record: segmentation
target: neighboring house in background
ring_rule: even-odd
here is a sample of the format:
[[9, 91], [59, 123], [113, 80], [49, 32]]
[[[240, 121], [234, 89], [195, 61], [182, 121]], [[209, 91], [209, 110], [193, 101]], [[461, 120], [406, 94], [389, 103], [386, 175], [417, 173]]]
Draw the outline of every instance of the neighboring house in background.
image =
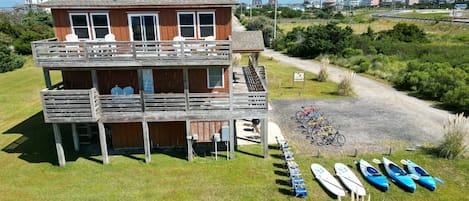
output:
[[[49, 1], [47, 0], [25, 0], [25, 3], [24, 4], [26, 9], [31, 10], [38, 10], [38, 5], [42, 3]], [[50, 11], [50, 9], [45, 9], [46, 11]]]
[[[220, 139], [220, 146], [228, 145], [230, 159], [234, 157], [236, 135], [234, 127], [236, 119], [261, 119], [263, 125], [261, 134], [265, 158], [267, 154], [267, 89], [265, 79], [265, 68], [257, 66], [257, 54], [263, 50], [262, 34], [258, 32], [232, 32], [232, 9], [237, 4], [237, 0], [139, 0], [102, 1], [90, 0], [51, 0], [39, 6], [51, 9], [54, 22], [55, 39], [32, 42], [33, 57], [36, 65], [42, 67], [47, 88], [41, 91], [45, 123], [52, 123], [59, 163], [61, 166], [65, 165], [65, 157], [63, 149], [60, 125], [71, 125], [75, 151], [96, 145], [100, 148], [104, 164], [109, 163], [108, 150], [134, 148], [143, 149], [146, 162], [150, 162], [152, 148], [181, 147], [187, 149], [187, 159], [192, 161], [193, 145], [213, 147], [214, 139]], [[238, 52], [254, 54], [251, 67], [243, 67], [242, 78], [246, 80], [246, 84], [239, 83], [234, 86], [232, 54]], [[60, 71], [62, 80], [57, 84], [51, 83], [50, 71]]]
[[255, 8], [262, 8], [263, 6], [262, 0], [252, 0], [252, 5], [253, 3], [252, 7]]

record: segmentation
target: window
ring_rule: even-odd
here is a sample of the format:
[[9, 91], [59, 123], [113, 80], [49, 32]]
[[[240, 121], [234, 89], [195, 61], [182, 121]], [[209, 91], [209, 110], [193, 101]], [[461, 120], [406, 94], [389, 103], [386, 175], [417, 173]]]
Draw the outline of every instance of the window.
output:
[[104, 36], [110, 33], [109, 18], [107, 13], [70, 13], [70, 19], [72, 31], [75, 35], [77, 35], [79, 39], [104, 39]]
[[202, 38], [210, 36], [215, 36], [215, 17], [214, 12], [198, 12], [198, 23], [199, 27], [198, 34], [199, 38]]
[[90, 39], [90, 36], [88, 22], [88, 15], [85, 13], [72, 13], [74, 14], [70, 14], [71, 28], [72, 26], [72, 33], [73, 33], [78, 36], [79, 39]]
[[[204, 38], [210, 36], [215, 36], [215, 12], [197, 12], [197, 20], [195, 17], [196, 12], [178, 12], [179, 37], [180, 36], [187, 38], [200, 38]], [[196, 32], [196, 25], [197, 27], [197, 35]]]
[[180, 36], [187, 38], [195, 38], [195, 13], [193, 12], [179, 12], [178, 15], [179, 35]]
[[208, 88], [223, 88], [224, 86], [224, 68], [220, 68], [212, 67], [214, 68], [209, 68], [207, 69], [208, 79]]
[[156, 41], [159, 39], [158, 34], [158, 16], [155, 14], [131, 14], [130, 16], [129, 14], [129, 19], [131, 38], [134, 41]]
[[97, 39], [104, 39], [105, 35], [109, 34], [109, 23], [108, 14], [104, 13], [92, 13], [91, 15], [91, 19], [93, 30], [94, 38]]

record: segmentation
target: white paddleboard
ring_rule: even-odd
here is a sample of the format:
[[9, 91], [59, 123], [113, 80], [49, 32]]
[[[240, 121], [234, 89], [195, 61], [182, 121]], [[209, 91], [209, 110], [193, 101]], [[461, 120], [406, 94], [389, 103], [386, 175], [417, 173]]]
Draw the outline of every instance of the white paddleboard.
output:
[[358, 178], [345, 164], [341, 163], [335, 163], [334, 167], [336, 174], [342, 182], [349, 190], [353, 192], [357, 195], [360, 196], [364, 196], [366, 195], [366, 191], [363, 185]]
[[314, 175], [319, 182], [329, 191], [334, 194], [338, 196], [345, 196], [345, 191], [338, 181], [335, 179], [333, 175], [329, 172], [322, 166], [318, 164], [314, 163], [312, 164], [311, 165], [311, 170]]

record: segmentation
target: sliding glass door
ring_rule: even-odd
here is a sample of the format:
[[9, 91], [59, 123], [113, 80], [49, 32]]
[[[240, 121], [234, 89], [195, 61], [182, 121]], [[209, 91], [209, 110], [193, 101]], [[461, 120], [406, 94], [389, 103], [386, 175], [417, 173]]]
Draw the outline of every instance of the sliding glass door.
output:
[[[129, 24], [131, 40], [133, 41], [148, 42], [157, 41], [159, 40], [158, 19], [158, 14], [129, 14]], [[148, 51], [152, 49], [157, 45], [150, 43], [142, 43], [142, 45], [139, 45], [143, 51]]]

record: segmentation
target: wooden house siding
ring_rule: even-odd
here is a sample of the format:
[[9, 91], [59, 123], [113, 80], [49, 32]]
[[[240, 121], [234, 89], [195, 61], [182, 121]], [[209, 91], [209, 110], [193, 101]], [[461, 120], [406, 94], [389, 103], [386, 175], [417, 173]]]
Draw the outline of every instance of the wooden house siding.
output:
[[149, 13], [158, 14], [158, 19], [160, 35], [160, 40], [171, 40], [178, 35], [178, 29], [177, 12], [182, 11], [215, 11], [216, 25], [216, 40], [228, 40], [232, 32], [231, 17], [231, 8], [205, 8], [197, 9], [199, 8], [187, 9], [175, 9], [163, 8], [147, 9], [141, 8], [143, 9], [119, 9], [97, 10], [77, 10], [55, 9], [52, 10], [52, 14], [54, 22], [55, 35], [59, 41], [65, 41], [65, 35], [72, 33], [70, 22], [69, 13], [74, 12], [90, 13], [97, 12], [101, 13], [105, 12], [109, 13], [109, 20], [111, 31], [116, 37], [116, 41], [130, 41], [130, 37], [128, 19], [128, 14]]
[[64, 88], [67, 89], [91, 89], [92, 87], [91, 71], [68, 71], [64, 70], [63, 72], [62, 70], [62, 79], [64, 84]]
[[111, 140], [112, 138], [112, 144], [113, 148], [124, 148], [139, 147], [143, 147], [142, 123], [115, 123], [111, 125], [111, 131], [112, 135]]
[[99, 94], [110, 94], [111, 89], [117, 85], [122, 88], [129, 86], [133, 87], [135, 95], [139, 93], [139, 86], [137, 70], [98, 70], [97, 73], [99, 92]]
[[220, 133], [221, 131], [221, 127], [225, 125], [228, 125], [228, 121], [194, 121], [190, 123], [191, 127], [190, 130], [192, 136], [196, 134], [198, 135], [198, 139], [197, 142], [212, 142], [213, 140], [213, 134], [216, 133]]
[[154, 85], [155, 93], [183, 93], [184, 91], [183, 74], [183, 70], [181, 69], [163, 69], [159, 70], [154, 69], [153, 72]]
[[60, 41], [65, 41], [65, 36], [68, 34], [72, 33], [69, 17], [69, 12], [68, 14], [67, 10], [53, 10], [51, 11], [52, 15], [54, 24], [54, 30], [56, 38]]
[[228, 69], [224, 67], [224, 83], [223, 88], [208, 88], [208, 86], [207, 69], [189, 69], [189, 91], [192, 93], [209, 93], [214, 92], [223, 93], [227, 93], [229, 92], [229, 88]]
[[168, 146], [187, 146], [186, 133], [186, 129], [185, 122], [149, 122], [148, 124], [149, 128], [150, 136], [151, 141], [154, 147], [163, 146], [163, 147]]

